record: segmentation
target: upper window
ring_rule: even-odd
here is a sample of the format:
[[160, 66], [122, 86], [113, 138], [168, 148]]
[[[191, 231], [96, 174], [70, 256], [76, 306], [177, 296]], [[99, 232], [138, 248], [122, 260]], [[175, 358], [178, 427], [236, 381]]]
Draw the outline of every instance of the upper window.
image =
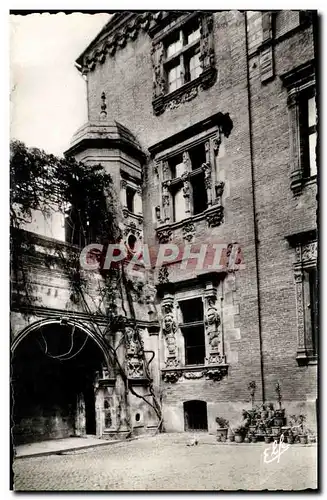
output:
[[185, 102], [194, 98], [199, 91], [207, 89], [215, 82], [217, 72], [215, 67], [214, 44], [212, 29], [213, 25], [213, 13], [193, 12], [167, 16], [167, 24], [162, 26], [156, 32], [152, 32], [153, 39], [152, 50], [152, 59], [154, 79], [153, 90], [153, 106], [155, 114], [160, 114], [167, 108], [174, 108]]
[[205, 361], [205, 332], [203, 308], [203, 302], [201, 298], [194, 298], [196, 299], [184, 300], [179, 303], [181, 309], [183, 322], [180, 326], [182, 332], [184, 336], [185, 350], [185, 365], [203, 365]]
[[134, 206], [135, 190], [128, 186], [126, 188], [126, 204], [127, 208], [130, 212], [134, 213]]
[[301, 193], [304, 186], [308, 180], [317, 175], [317, 158], [316, 154], [317, 134], [317, 116], [315, 88], [315, 70], [313, 60], [306, 63], [280, 76], [288, 92], [288, 103], [290, 130], [290, 152], [291, 174], [291, 188], [293, 193], [297, 195]]
[[199, 21], [195, 21], [192, 25], [183, 27], [172, 34], [165, 42], [165, 60], [164, 65], [167, 84], [167, 91], [171, 92], [177, 89], [186, 83], [197, 78], [202, 71], [200, 63], [200, 32]]

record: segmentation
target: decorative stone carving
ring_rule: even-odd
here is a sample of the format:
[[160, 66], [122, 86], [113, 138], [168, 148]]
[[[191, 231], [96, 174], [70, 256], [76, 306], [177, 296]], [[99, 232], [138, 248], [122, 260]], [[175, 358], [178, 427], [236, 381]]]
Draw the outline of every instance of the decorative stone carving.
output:
[[183, 226], [183, 237], [185, 241], [191, 242], [195, 234], [195, 226], [193, 222], [189, 222], [184, 225]]
[[222, 355], [219, 353], [212, 352], [207, 359], [208, 364], [212, 365], [213, 364], [225, 364], [226, 362], [226, 357], [223, 355]]
[[215, 186], [215, 193], [217, 198], [221, 198], [224, 190], [225, 184], [223, 181], [218, 181]]
[[302, 262], [315, 260], [316, 262], [317, 258], [317, 241], [309, 243], [308, 243], [302, 246]]
[[155, 208], [155, 214], [157, 221], [160, 221], [161, 219], [161, 210], [159, 205], [158, 204]]
[[168, 356], [166, 360], [166, 368], [177, 368], [179, 365], [178, 361], [175, 356], [171, 357]]
[[106, 96], [105, 92], [102, 92], [101, 97], [102, 102], [101, 106], [100, 119], [105, 120], [107, 117], [107, 110], [106, 112], [107, 107], [106, 100]]
[[211, 212], [207, 213], [206, 217], [209, 227], [216, 227], [220, 225], [221, 225], [224, 219], [224, 208], [221, 206], [217, 206], [214, 211], [209, 211]]
[[154, 99], [164, 95], [165, 93], [165, 76], [163, 63], [164, 57], [164, 45], [162, 41], [153, 45], [151, 52], [153, 71], [153, 97]]
[[221, 320], [216, 307], [215, 306], [215, 302], [213, 298], [209, 298], [208, 301], [206, 317], [205, 321], [207, 336], [208, 334], [210, 349], [213, 351], [217, 351], [219, 348], [219, 332], [218, 328], [220, 324]]
[[143, 369], [142, 348], [133, 328], [128, 326], [125, 328], [126, 350], [126, 358], [127, 372], [129, 377], [143, 377]]
[[226, 366], [222, 366], [220, 367], [212, 368], [207, 370], [206, 373], [206, 378], [210, 380], [216, 381], [220, 381], [223, 377], [227, 375], [228, 371], [228, 367]]
[[140, 357], [132, 356], [134, 357], [129, 357], [127, 360], [127, 369], [128, 377], [132, 378], [143, 377], [143, 361]]
[[164, 265], [159, 269], [158, 276], [158, 280], [160, 284], [170, 283], [169, 282], [169, 274], [168, 267], [165, 265]]
[[164, 372], [162, 376], [163, 380], [168, 383], [176, 383], [180, 377], [181, 375], [182, 374], [178, 371], [175, 371], [171, 372]]
[[159, 241], [161, 244], [166, 243], [168, 243], [170, 240], [171, 242], [172, 235], [172, 231], [169, 229], [164, 229], [160, 230], [160, 228], [157, 232], [157, 236]]
[[166, 108], [166, 110], [170, 109], [174, 109], [178, 107], [182, 104], [186, 102], [190, 101], [195, 98], [198, 94], [198, 87], [193, 87], [188, 90], [185, 90], [185, 92], [180, 94], [166, 104], [163, 103], [161, 108], [154, 108], [155, 112], [155, 114], [159, 114], [162, 113]]
[[205, 376], [205, 372], [203, 369], [203, 371], [185, 372], [183, 373], [183, 377], [186, 379], [198, 379], [203, 378], [204, 374]]
[[164, 222], [169, 222], [170, 220], [170, 195], [168, 187], [169, 186], [168, 182], [162, 184], [162, 198], [163, 214]]

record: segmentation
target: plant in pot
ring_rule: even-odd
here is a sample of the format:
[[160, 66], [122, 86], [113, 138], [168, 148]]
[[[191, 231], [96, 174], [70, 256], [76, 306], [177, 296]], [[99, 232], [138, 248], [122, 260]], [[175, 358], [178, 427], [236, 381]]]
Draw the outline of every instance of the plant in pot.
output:
[[266, 419], [268, 416], [268, 407], [264, 404], [262, 404], [260, 412], [261, 415], [261, 419]]
[[245, 435], [246, 433], [246, 428], [241, 424], [240, 424], [235, 427], [234, 428], [234, 434], [235, 438], [234, 438], [236, 443], [242, 443]]
[[230, 442], [234, 442], [235, 436], [234, 437], [234, 432], [232, 428], [229, 429], [228, 439]]
[[257, 409], [255, 408], [250, 409], [252, 410], [242, 410], [242, 416], [245, 422], [244, 425], [249, 427], [249, 431], [252, 432], [254, 432], [256, 428], [257, 413]]
[[264, 437], [265, 443], [270, 443], [271, 441], [271, 435], [270, 430], [267, 426], [265, 429], [265, 432]]
[[269, 418], [273, 418], [275, 415], [273, 403], [269, 403], [268, 406], [268, 416]]
[[298, 418], [299, 426], [299, 439], [301, 444], [307, 444], [308, 440], [308, 432], [306, 427], [304, 423], [306, 420], [306, 416], [302, 414], [300, 414]]
[[250, 432], [249, 435], [250, 439], [252, 443], [256, 443], [257, 441], [257, 437], [255, 432]]
[[225, 419], [221, 417], [217, 417], [216, 420], [217, 425], [218, 423], [217, 434], [217, 441], [222, 442], [226, 442], [229, 424], [228, 420]]

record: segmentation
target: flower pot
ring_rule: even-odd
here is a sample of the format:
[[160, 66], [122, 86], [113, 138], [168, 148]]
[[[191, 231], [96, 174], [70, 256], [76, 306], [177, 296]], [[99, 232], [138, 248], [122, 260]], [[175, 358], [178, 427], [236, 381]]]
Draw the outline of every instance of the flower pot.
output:
[[300, 439], [300, 443], [303, 444], [307, 444], [308, 440], [307, 435], [300, 435], [299, 437]]
[[233, 435], [229, 435], [228, 438], [230, 442], [234, 442], [235, 436]]
[[237, 443], [241, 443], [243, 442], [243, 438], [242, 434], [236, 433], [235, 434], [235, 442]]
[[279, 416], [275, 416], [277, 417], [274, 417], [274, 426], [277, 427], [282, 427], [284, 424], [284, 417]]
[[266, 436], [264, 437], [265, 443], [270, 443], [271, 441], [271, 437], [270, 436]]
[[278, 426], [272, 426], [271, 431], [272, 429], [272, 435], [277, 437], [280, 433], [280, 427]]
[[226, 442], [227, 438], [228, 428], [218, 428], [217, 431], [217, 441], [220, 442]]
[[294, 444], [294, 436], [292, 435], [290, 435], [285, 438], [288, 444]]
[[280, 417], [284, 418], [285, 416], [285, 409], [276, 409], [275, 411], [275, 415], [276, 417]]
[[245, 437], [243, 442], [246, 443], [250, 443], [250, 441], [249, 437], [245, 436], [247, 437]]
[[257, 441], [257, 436], [253, 435], [251, 439], [252, 444], [253, 443], [256, 443]]

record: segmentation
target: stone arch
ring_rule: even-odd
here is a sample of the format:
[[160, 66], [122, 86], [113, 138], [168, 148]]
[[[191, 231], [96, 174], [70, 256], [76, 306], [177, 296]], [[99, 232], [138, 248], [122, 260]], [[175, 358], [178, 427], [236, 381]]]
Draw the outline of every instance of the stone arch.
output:
[[25, 339], [29, 334], [38, 329], [42, 327], [56, 324], [61, 325], [74, 326], [90, 336], [100, 349], [102, 351], [108, 370], [110, 369], [110, 363], [109, 354], [108, 350], [104, 341], [97, 333], [92, 331], [89, 327], [80, 322], [69, 318], [65, 319], [48, 318], [34, 322], [26, 327], [17, 334], [11, 346], [11, 353], [13, 354], [15, 350], [23, 339]]

